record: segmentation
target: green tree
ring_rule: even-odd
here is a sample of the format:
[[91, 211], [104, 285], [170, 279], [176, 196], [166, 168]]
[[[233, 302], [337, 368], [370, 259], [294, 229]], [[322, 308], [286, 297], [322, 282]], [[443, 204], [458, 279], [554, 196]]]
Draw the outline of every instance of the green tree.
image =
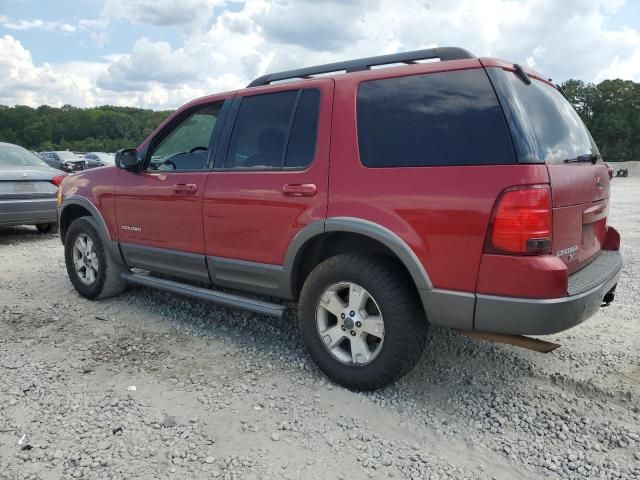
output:
[[568, 80], [561, 85], [565, 94], [585, 123], [595, 140], [606, 162], [640, 160], [640, 84], [626, 80], [617, 79], [603, 81], [597, 84], [585, 83], [579, 80]]
[[0, 105], [0, 141], [15, 143], [36, 151], [49, 150], [102, 151], [110, 151], [139, 145], [172, 111], [156, 111], [126, 107], [106, 106], [85, 109], [66, 105], [59, 108], [44, 105], [34, 109], [27, 106], [18, 106], [10, 107]]

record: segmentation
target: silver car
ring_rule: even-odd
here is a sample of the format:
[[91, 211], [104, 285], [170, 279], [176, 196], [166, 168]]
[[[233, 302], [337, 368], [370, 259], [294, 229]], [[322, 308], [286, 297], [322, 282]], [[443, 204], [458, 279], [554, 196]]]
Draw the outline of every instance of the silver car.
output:
[[51, 167], [31, 152], [19, 146], [0, 142], [0, 226], [19, 225], [35, 225], [41, 233], [55, 233], [57, 229], [57, 199], [58, 187], [66, 175]]
[[67, 172], [73, 172], [87, 169], [87, 161], [70, 151], [46, 151], [44, 152], [40, 152], [38, 155], [43, 161], [53, 168]]

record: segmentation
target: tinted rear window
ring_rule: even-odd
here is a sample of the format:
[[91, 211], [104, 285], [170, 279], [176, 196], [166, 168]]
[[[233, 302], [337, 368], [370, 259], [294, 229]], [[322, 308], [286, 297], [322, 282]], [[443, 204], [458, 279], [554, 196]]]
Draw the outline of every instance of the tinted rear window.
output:
[[516, 110], [515, 114], [526, 126], [519, 130], [534, 131], [534, 142], [528, 141], [527, 148], [534, 151], [529, 156], [540, 162], [553, 163], [560, 163], [567, 159], [574, 159], [579, 156], [591, 153], [598, 153], [597, 148], [584, 124], [572, 106], [557, 89], [544, 82], [534, 79], [528, 86], [511, 72], [502, 72], [517, 100], [509, 107]]
[[309, 165], [313, 159], [315, 155], [319, 108], [320, 96], [320, 91], [316, 89], [306, 89], [301, 92], [291, 130], [288, 144], [285, 162], [285, 167], [303, 167]]
[[483, 69], [469, 70], [418, 75], [364, 82], [359, 87], [357, 105], [359, 145], [362, 164], [371, 167], [407, 167], [461, 165], [510, 164], [516, 161], [505, 119], [492, 87]]

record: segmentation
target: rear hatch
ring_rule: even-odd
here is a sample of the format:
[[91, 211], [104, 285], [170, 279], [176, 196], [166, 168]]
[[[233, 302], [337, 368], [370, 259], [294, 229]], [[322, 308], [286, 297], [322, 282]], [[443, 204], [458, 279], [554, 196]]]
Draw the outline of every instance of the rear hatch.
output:
[[52, 181], [54, 170], [47, 168], [21, 167], [0, 167], [0, 199], [5, 200], [19, 200], [43, 198], [56, 198], [58, 188]]
[[519, 163], [543, 163], [547, 165], [552, 193], [553, 219], [552, 253], [562, 259], [567, 265], [570, 274], [592, 262], [600, 251], [605, 238], [609, 201], [609, 178], [607, 169], [591, 136], [580, 118], [571, 105], [557, 88], [535, 76], [534, 72], [501, 65], [502, 68], [491, 67], [486, 69], [496, 89], [509, 124]]

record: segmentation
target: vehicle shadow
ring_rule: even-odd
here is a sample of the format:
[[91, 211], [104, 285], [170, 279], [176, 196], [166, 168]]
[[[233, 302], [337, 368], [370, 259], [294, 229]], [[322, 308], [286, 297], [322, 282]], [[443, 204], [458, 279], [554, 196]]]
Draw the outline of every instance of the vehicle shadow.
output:
[[21, 226], [16, 226], [0, 227], [0, 246], [4, 245], [15, 244], [23, 242], [40, 242], [49, 240], [52, 238], [57, 236], [57, 234], [43, 234], [38, 231], [35, 226], [19, 225]]
[[[521, 388], [531, 388], [531, 380], [543, 367], [542, 362], [536, 359], [540, 354], [510, 346], [469, 338], [449, 329], [432, 326], [423, 356], [414, 370], [395, 384], [370, 394], [364, 394], [375, 401], [400, 395], [423, 408], [428, 408], [434, 404], [445, 405], [450, 397], [468, 393], [489, 392], [499, 390], [506, 393]], [[168, 309], [166, 294], [145, 288], [139, 287], [128, 293], [133, 301], [140, 301], [154, 310], [185, 333], [219, 338], [239, 348], [249, 348], [259, 354], [269, 357], [269, 362], [286, 372], [294, 365], [296, 370], [301, 363], [311, 366], [304, 371], [315, 381], [325, 378], [313, 364], [299, 338], [297, 326], [298, 320], [294, 308], [282, 320], [241, 311], [226, 309], [213, 304], [174, 296]], [[173, 314], [175, 307], [179, 307], [179, 315]]]

